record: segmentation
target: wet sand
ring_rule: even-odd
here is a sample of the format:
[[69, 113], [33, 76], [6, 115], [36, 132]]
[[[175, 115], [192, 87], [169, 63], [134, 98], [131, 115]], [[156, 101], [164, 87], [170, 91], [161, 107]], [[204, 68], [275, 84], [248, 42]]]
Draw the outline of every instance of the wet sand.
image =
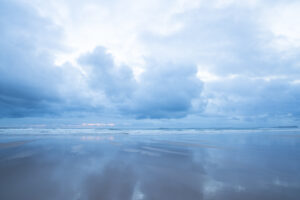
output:
[[12, 134], [0, 135], [0, 199], [7, 200], [114, 200], [198, 200], [204, 199], [213, 200], [229, 199], [234, 200], [247, 199], [265, 200], [300, 199], [300, 137], [298, 132], [282, 137], [284, 133], [277, 132], [273, 134], [257, 133], [238, 133], [232, 134], [228, 133], [212, 134], [151, 134], [145, 135], [115, 134], [105, 134], [97, 135], [93, 134], [59, 135], [16, 135]]

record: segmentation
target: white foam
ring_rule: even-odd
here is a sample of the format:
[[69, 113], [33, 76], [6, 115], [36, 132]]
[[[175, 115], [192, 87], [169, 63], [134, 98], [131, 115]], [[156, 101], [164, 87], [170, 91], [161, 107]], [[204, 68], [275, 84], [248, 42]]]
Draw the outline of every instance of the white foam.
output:
[[103, 129], [81, 128], [74, 128], [70, 129], [62, 128], [6, 128], [4, 129], [0, 129], [0, 135], [86, 135], [117, 134], [140, 135], [159, 135], [164, 134], [162, 135], [171, 134], [240, 134], [261, 133], [291, 133], [300, 134], [300, 128], [273, 128], [251, 129]]

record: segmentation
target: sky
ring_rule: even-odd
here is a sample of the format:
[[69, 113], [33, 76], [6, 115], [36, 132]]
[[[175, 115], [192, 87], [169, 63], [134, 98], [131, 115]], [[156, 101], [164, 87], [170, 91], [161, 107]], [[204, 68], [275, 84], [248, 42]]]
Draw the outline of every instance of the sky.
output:
[[0, 126], [15, 126], [19, 125], [40, 126], [122, 127], [183, 127], [187, 128], [202, 127], [268, 127], [292, 125], [300, 125], [300, 2], [296, 0], [125, 0], [50, 0], [0, 0]]

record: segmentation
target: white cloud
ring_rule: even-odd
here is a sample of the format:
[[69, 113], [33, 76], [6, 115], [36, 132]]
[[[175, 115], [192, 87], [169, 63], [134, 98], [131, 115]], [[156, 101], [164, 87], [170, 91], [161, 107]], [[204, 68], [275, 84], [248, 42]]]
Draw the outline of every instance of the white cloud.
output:
[[127, 64], [134, 69], [144, 65], [144, 57], [148, 55], [147, 49], [139, 38], [140, 35], [147, 32], [164, 36], [170, 35], [182, 29], [184, 25], [180, 20], [172, 18], [173, 16], [182, 13], [187, 10], [190, 10], [198, 6], [200, 1], [181, 0], [175, 1], [135, 1], [131, 0], [121, 1], [97, 1], [93, 0], [83, 1], [56, 1], [58, 0], [48, 1], [34, 0], [29, 3], [36, 8], [41, 14], [50, 18], [64, 29], [65, 39], [65, 45], [71, 49], [57, 56], [57, 63], [62, 63], [66, 61], [74, 62], [79, 55], [85, 52], [93, 50], [97, 46], [103, 46], [109, 50], [113, 55], [116, 62]]
[[281, 53], [293, 54], [293, 50], [298, 49], [299, 52], [300, 44], [300, 11], [299, 13], [300, 7], [300, 3], [296, 1], [293, 2], [281, 3], [273, 5], [269, 7], [265, 11], [262, 15], [262, 27], [271, 33], [271, 42], [270, 46], [272, 47]]
[[240, 6], [255, 7], [259, 2], [259, 0], [241, 0], [243, 1], [239, 0], [217, 0], [213, 1], [215, 6], [217, 7], [215, 8], [226, 8], [226, 7], [234, 5], [235, 6]]

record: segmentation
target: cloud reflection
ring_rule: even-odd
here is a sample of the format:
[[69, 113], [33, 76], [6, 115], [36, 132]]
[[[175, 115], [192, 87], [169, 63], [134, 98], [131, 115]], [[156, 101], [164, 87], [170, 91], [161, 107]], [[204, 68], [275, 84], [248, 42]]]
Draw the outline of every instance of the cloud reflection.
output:
[[[43, 199], [55, 199], [62, 200], [69, 199], [92, 200], [96, 199], [107, 200], [142, 200], [178, 199], [197, 200], [205, 199], [210, 200], [233, 199], [261, 199], [266, 200], [273, 199], [299, 199], [300, 195], [299, 150], [300, 143], [289, 137], [285, 138], [259, 134], [250, 134], [232, 135], [228, 134], [198, 135], [173, 135], [161, 136], [163, 140], [159, 141], [153, 136], [133, 136], [121, 134], [112, 137], [108, 135], [92, 137], [88, 136], [50, 136], [42, 140], [36, 140], [25, 145], [12, 146], [0, 149], [0, 199], [7, 199], [11, 200], [28, 199], [34, 200]], [[231, 149], [214, 148], [196, 145], [182, 145], [191, 140], [204, 141], [213, 146], [217, 146], [222, 143], [226, 146], [235, 147]], [[115, 145], [111, 142], [112, 138], [120, 145]], [[14, 135], [5, 137], [13, 139]]]

